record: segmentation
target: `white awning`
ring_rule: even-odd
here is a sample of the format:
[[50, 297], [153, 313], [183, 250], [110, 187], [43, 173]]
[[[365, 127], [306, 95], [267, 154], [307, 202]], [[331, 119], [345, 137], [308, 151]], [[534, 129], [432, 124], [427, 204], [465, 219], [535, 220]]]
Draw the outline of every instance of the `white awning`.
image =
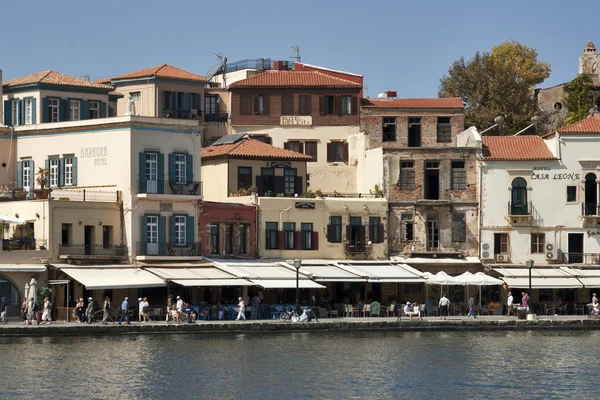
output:
[[[281, 289], [296, 288], [296, 279], [292, 280], [288, 279], [284, 280], [271, 280], [251, 279], [252, 283], [257, 286], [260, 286], [264, 288], [277, 288]], [[311, 280], [305, 279], [299, 279], [298, 284], [299, 288], [306, 289], [322, 289], [326, 287]]]
[[[300, 273], [307, 276], [312, 276], [312, 279], [319, 282], [366, 282], [367, 279], [347, 271], [335, 265], [303, 265], [300, 269]], [[292, 266], [289, 268], [294, 268], [293, 273], [296, 269]]]
[[[62, 271], [85, 286], [87, 290], [120, 289], [134, 288], [157, 287], [166, 286], [165, 282], [160, 278], [148, 272], [130, 265], [114, 266], [106, 266], [102, 265], [88, 268], [73, 268], [68, 264], [54, 264]], [[64, 268], [62, 265], [68, 265]]]
[[185, 280], [190, 279], [194, 280], [201, 279], [228, 279], [235, 278], [235, 276], [213, 267], [191, 268], [174, 268], [146, 267], [143, 269], [167, 280]]
[[[558, 289], [582, 288], [583, 284], [575, 275], [564, 269], [558, 268], [532, 268], [531, 273], [531, 285], [532, 289], [549, 289], [553, 288]], [[493, 269], [503, 275], [502, 279], [511, 288], [529, 288], [529, 269], [525, 268], [503, 268], [499, 267]]]
[[561, 271], [562, 270], [574, 276], [586, 287], [590, 288], [595, 288], [600, 287], [600, 270], [596, 269], [582, 269], [567, 267], [561, 267]]
[[0, 264], [0, 272], [42, 272], [46, 271], [46, 266], [42, 264]]
[[244, 279], [191, 279], [189, 280], [172, 280], [176, 284], [188, 287], [201, 287], [224, 286], [253, 286], [254, 283]]
[[370, 281], [416, 283], [425, 282], [425, 280], [420, 274], [414, 273], [412, 268], [408, 269], [401, 264], [387, 263], [349, 263], [341, 262], [336, 265], [350, 272], [359, 276], [365, 277]]
[[[292, 271], [278, 263], [262, 263], [258, 262], [250, 263], [236, 263], [221, 263], [217, 265], [217, 268], [232, 275], [240, 278], [255, 279], [280, 279], [282, 280], [291, 279], [295, 281], [296, 277], [296, 270]], [[305, 279], [308, 277], [301, 275], [301, 278]]]
[[18, 218], [5, 215], [0, 215], [0, 221], [2, 222], [13, 223], [11, 224], [21, 225], [25, 224], [27, 221], [23, 219]]

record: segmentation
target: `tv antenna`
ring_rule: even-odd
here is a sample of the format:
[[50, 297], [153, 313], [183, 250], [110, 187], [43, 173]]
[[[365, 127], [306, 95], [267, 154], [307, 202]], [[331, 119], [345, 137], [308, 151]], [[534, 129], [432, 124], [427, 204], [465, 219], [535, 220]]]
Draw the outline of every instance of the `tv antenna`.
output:
[[89, 74], [84, 74], [86, 75], [80, 76], [80, 77], [89, 82], [90, 80], [91, 82], [91, 78]]
[[225, 57], [220, 53], [213, 52], [214, 55], [222, 61], [222, 71], [223, 87], [227, 87], [226, 82], [226, 75], [227, 69], [226, 71], [227, 65], [227, 57]]
[[295, 51], [296, 55], [295, 56], [291, 56], [288, 58], [292, 58], [296, 59], [296, 62], [301, 62], [300, 50], [299, 46], [295, 45], [297, 46], [291, 46], [291, 48]]

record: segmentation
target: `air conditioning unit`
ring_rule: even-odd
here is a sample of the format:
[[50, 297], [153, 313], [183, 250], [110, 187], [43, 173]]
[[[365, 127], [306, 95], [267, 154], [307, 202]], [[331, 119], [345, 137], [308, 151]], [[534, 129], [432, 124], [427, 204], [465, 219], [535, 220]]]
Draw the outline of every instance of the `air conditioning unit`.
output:
[[500, 263], [505, 263], [509, 262], [509, 255], [504, 253], [505, 254], [496, 254], [495, 257], [495, 262]]
[[494, 259], [493, 246], [489, 243], [483, 243], [481, 247], [481, 259]]
[[558, 250], [556, 245], [552, 243], [548, 243], [545, 247], [546, 253], [546, 260], [557, 260], [558, 258]]

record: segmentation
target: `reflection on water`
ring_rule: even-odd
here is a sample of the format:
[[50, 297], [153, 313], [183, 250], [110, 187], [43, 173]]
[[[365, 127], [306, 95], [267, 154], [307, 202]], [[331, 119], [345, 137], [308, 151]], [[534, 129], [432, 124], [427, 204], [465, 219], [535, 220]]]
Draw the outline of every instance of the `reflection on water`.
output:
[[339, 398], [402, 399], [436, 398], [453, 399], [497, 398], [589, 398], [597, 391], [591, 374], [595, 368], [599, 332], [560, 332], [526, 331], [522, 332], [432, 332], [297, 333], [266, 335], [155, 335], [19, 338], [0, 338], [0, 399], [44, 399], [180, 399]]

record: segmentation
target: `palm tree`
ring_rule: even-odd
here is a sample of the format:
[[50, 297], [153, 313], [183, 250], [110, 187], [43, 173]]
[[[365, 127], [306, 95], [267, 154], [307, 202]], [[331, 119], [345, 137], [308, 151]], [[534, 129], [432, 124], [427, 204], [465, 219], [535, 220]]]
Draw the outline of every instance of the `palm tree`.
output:
[[50, 172], [49, 169], [45, 168], [39, 168], [37, 175], [36, 181], [40, 186], [42, 192], [48, 183], [48, 180]]

